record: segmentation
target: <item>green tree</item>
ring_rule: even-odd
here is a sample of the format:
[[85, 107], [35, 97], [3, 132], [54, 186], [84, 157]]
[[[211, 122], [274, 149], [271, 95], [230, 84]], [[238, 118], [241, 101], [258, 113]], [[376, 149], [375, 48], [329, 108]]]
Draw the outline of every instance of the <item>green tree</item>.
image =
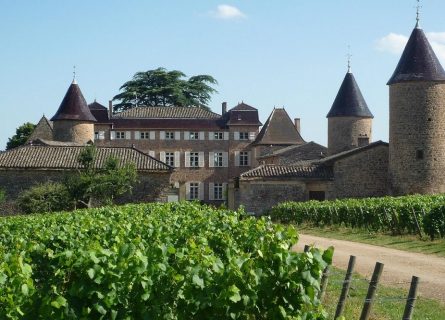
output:
[[76, 203], [88, 207], [95, 205], [106, 205], [114, 203], [116, 198], [131, 191], [137, 180], [136, 166], [132, 163], [121, 165], [118, 158], [110, 157], [106, 159], [104, 165], [100, 168], [96, 166], [96, 159], [97, 151], [94, 145], [86, 147], [79, 156], [78, 160], [81, 166], [78, 174], [68, 178], [65, 183], [69, 192]]
[[187, 76], [182, 72], [177, 70], [169, 71], [163, 68], [142, 72], [137, 72], [133, 77], [133, 79], [123, 84], [120, 88], [121, 92], [112, 99], [119, 102], [114, 107], [114, 111], [118, 112], [140, 106], [166, 106], [199, 107], [207, 109], [213, 93], [218, 92], [211, 86], [218, 83], [211, 75], [201, 75], [193, 76], [188, 79], [183, 79]]
[[7, 143], [6, 146], [6, 150], [10, 150], [11, 149], [25, 144], [28, 139], [34, 130], [36, 126], [36, 125], [29, 122], [27, 122], [19, 126], [16, 130], [16, 134], [9, 138]]

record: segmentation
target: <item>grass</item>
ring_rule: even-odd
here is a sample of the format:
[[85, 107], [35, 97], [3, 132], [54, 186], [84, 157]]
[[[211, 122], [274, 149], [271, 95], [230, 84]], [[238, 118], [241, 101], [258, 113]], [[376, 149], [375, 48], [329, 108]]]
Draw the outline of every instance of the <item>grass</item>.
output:
[[441, 257], [445, 257], [445, 239], [441, 239], [432, 241], [425, 237], [421, 240], [419, 236], [409, 235], [394, 235], [383, 233], [370, 232], [369, 230], [359, 229], [354, 229], [336, 226], [318, 227], [303, 224], [297, 226], [298, 231], [305, 234], [350, 241], [358, 242], [380, 246], [407, 251], [422, 253], [427, 254], [432, 254]]
[[[398, 320], [402, 319], [406, 301], [408, 290], [379, 285], [377, 289], [376, 298], [375, 302], [372, 307], [370, 320]], [[348, 297], [345, 304], [345, 309], [343, 315], [346, 319], [359, 319], [368, 288], [369, 282], [359, 275], [354, 274]], [[333, 319], [342, 287], [342, 283], [345, 275], [345, 271], [335, 268], [331, 268], [327, 290], [323, 302], [325, 308], [329, 314], [329, 319]], [[421, 297], [416, 300], [412, 320], [441, 320], [445, 319], [445, 306], [434, 300]]]

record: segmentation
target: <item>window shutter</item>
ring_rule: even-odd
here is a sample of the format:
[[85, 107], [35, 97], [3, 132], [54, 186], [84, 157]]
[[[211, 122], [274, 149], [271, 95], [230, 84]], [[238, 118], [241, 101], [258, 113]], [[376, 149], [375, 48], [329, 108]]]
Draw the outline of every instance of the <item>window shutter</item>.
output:
[[160, 140], [165, 140], [165, 131], [160, 131]]
[[205, 140], [205, 132], [199, 132], [199, 140]]
[[185, 159], [185, 167], [188, 168], [190, 167], [190, 153], [189, 151], [185, 151], [184, 155]]
[[248, 162], [248, 166], [251, 166], [251, 151], [248, 151], [247, 154], [248, 160], [247, 164]]
[[148, 152], [149, 156], [150, 156], [154, 158], [155, 158], [155, 151], [151, 150]]
[[135, 137], [135, 140], [139, 140], [140, 138], [140, 132], [139, 131], [135, 131], [134, 133]]
[[256, 133], [254, 132], [250, 132], [249, 135], [249, 140], [254, 140], [255, 139]]
[[210, 168], [214, 167], [214, 157], [215, 153], [213, 152], [209, 152], [209, 166]]
[[181, 167], [180, 166], [180, 153], [179, 151], [175, 151], [174, 154], [174, 166], [177, 168]]
[[110, 131], [110, 140], [114, 140], [116, 137], [116, 132], [114, 131]]
[[209, 140], [214, 140], [214, 132], [208, 132], [209, 138]]
[[150, 136], [150, 140], [155, 140], [155, 131], [150, 131], [149, 136]]
[[180, 140], [180, 131], [175, 131], [174, 136], [175, 134], [175, 140]]
[[105, 138], [105, 131], [99, 131], [99, 138], [98, 136], [99, 140], [104, 140]]
[[198, 196], [199, 200], [204, 200], [204, 184], [203, 182], [199, 182], [198, 188], [199, 188]]
[[209, 183], [209, 200], [214, 200], [214, 183]]
[[223, 183], [223, 199], [226, 200], [227, 198], [227, 183]]
[[184, 140], [189, 140], [190, 138], [190, 132], [189, 131], [185, 131], [184, 134]]
[[234, 154], [235, 152], [235, 166], [240, 166], [240, 155], [239, 151], [235, 151]]
[[125, 139], [130, 140], [131, 138], [131, 131], [126, 131], [125, 134]]
[[227, 152], [223, 152], [223, 167], [228, 167], [228, 154]]
[[205, 152], [200, 152], [198, 153], [199, 157], [199, 167], [203, 167], [205, 166], [204, 153]]
[[223, 136], [224, 134], [224, 140], [229, 140], [229, 132], [224, 132]]
[[190, 200], [190, 183], [188, 182], [185, 183], [186, 195], [186, 200]]
[[240, 136], [239, 132], [234, 132], [234, 140], [239, 140]]
[[165, 152], [164, 151], [160, 151], [160, 161], [164, 162], [164, 164], [166, 159], [165, 158]]

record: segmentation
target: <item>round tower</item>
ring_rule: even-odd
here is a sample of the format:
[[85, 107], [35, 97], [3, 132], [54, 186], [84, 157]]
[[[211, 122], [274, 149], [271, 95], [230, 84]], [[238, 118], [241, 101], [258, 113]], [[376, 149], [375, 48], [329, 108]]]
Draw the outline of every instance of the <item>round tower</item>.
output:
[[80, 144], [84, 144], [91, 140], [94, 141], [94, 123], [96, 120], [88, 107], [85, 99], [76, 81], [74, 79], [56, 113], [51, 119], [53, 122], [53, 140], [58, 141], [79, 143]]
[[359, 87], [349, 67], [347, 72], [331, 108], [327, 115], [328, 121], [328, 153], [333, 154], [369, 144], [372, 137], [372, 122], [373, 116], [368, 107], [362, 95]]
[[409, 39], [399, 62], [392, 76], [388, 82], [389, 88], [389, 186], [391, 194], [396, 195], [412, 194], [417, 193], [423, 194], [440, 193], [445, 192], [445, 73], [430, 45], [423, 31], [417, 24]]

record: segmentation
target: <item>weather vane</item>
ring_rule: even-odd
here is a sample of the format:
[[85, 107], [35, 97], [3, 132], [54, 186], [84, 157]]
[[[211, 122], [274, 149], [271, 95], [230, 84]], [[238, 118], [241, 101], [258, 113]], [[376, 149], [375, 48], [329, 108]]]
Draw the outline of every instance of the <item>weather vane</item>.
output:
[[73, 82], [76, 82], [76, 67], [74, 64], [73, 69]]
[[420, 4], [420, 0], [417, 0], [416, 13], [416, 27], [419, 27], [420, 13], [420, 8], [422, 8], [422, 6]]
[[351, 60], [352, 54], [350, 52], [350, 45], [348, 45], [348, 51], [346, 57], [347, 55], [347, 63], [348, 69], [348, 73], [351, 73]]

